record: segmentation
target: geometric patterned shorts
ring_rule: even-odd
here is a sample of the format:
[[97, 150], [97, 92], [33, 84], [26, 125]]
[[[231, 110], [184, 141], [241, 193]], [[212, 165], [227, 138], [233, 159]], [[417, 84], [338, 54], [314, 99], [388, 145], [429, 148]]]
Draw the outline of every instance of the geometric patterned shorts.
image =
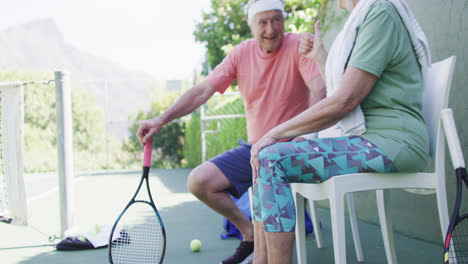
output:
[[254, 221], [263, 222], [265, 232], [294, 232], [296, 220], [295, 206], [289, 183], [293, 182], [308, 183], [317, 183], [322, 182], [336, 175], [365, 172], [397, 172], [396, 167], [386, 154], [374, 144], [359, 136], [348, 136], [350, 137], [327, 138], [320, 138], [302, 141], [293, 141], [274, 144], [261, 150], [259, 154], [259, 160], [260, 166], [257, 175], [257, 183], [253, 185], [253, 197]]

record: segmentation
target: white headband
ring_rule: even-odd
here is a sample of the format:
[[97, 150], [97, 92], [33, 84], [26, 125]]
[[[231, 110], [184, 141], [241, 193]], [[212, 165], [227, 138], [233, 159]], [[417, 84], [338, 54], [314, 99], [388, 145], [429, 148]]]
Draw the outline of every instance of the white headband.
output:
[[253, 23], [254, 18], [257, 13], [272, 10], [277, 10], [281, 11], [283, 16], [286, 17], [286, 14], [284, 10], [284, 4], [282, 0], [249, 0], [249, 1], [245, 7], [245, 8], [244, 12], [248, 14], [248, 23], [250, 27]]

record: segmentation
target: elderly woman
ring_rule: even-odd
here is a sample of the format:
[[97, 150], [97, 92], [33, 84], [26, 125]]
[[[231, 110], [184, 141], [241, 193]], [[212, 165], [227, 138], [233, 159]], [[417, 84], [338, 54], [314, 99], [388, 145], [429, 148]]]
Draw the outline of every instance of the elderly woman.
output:
[[[424, 69], [430, 64], [430, 56], [426, 38], [404, 0], [338, 0], [340, 8], [347, 8], [351, 13], [343, 28], [327, 54], [323, 46], [317, 24], [315, 25], [316, 35], [305, 34], [301, 41], [300, 52], [309, 58], [317, 61], [324, 79], [326, 79], [328, 96], [299, 115], [273, 128], [251, 148], [251, 163], [254, 174], [254, 236], [255, 240], [254, 263], [291, 263], [296, 218], [294, 203], [289, 182], [318, 183], [337, 175], [360, 172], [414, 172], [424, 169], [428, 155], [428, 137], [425, 123], [421, 113]], [[337, 124], [344, 136], [335, 138], [321, 138], [297, 142], [278, 142], [278, 140], [325, 129]]]

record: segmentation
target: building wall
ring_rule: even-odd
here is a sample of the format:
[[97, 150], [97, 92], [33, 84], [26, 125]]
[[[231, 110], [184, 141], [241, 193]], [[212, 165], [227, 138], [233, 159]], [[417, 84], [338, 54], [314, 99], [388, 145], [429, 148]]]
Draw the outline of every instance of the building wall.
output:
[[[468, 134], [468, 122], [464, 122], [468, 112], [468, 107], [466, 103], [468, 96], [468, 17], [468, 0], [405, 0], [413, 11], [426, 35], [430, 44], [433, 63], [455, 55], [457, 59], [448, 106], [453, 109], [458, 132], [464, 153], [468, 156], [468, 138], [463, 136]], [[390, 194], [390, 206], [394, 230], [409, 236], [438, 243], [443, 242], [437, 211], [435, 194], [417, 195], [401, 190], [392, 190]], [[366, 221], [377, 223], [378, 219], [374, 192], [363, 192], [355, 194], [358, 217]], [[451, 162], [447, 151], [446, 168], [449, 210], [450, 216], [455, 197], [455, 189], [456, 183]], [[325, 46], [329, 48], [346, 17], [342, 22], [338, 22], [323, 35]], [[336, 8], [338, 0], [330, 0], [331, 11], [338, 15], [346, 14]], [[468, 200], [465, 195], [465, 210], [468, 211]], [[326, 202], [321, 205], [327, 206]]]

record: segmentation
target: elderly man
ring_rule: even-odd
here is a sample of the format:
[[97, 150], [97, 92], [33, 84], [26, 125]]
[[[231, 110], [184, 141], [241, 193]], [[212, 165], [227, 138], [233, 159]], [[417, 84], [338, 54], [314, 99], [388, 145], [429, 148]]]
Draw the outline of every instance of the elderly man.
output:
[[248, 15], [248, 23], [254, 38], [243, 42], [236, 46], [218, 66], [204, 80], [187, 91], [163, 114], [152, 119], [142, 121], [137, 132], [138, 139], [144, 143], [170, 121], [190, 113], [206, 102], [216, 92], [222, 93], [237, 79], [240, 93], [244, 102], [247, 120], [248, 142], [215, 157], [193, 169], [188, 179], [188, 189], [199, 199], [214, 210], [224, 216], [236, 226], [243, 235], [243, 240], [233, 255], [221, 262], [224, 263], [240, 263], [253, 252], [253, 225], [239, 209], [229, 195], [240, 197], [252, 184], [252, 170], [250, 164], [250, 149], [267, 131], [305, 111], [308, 107], [324, 98], [326, 93], [320, 72], [315, 62], [298, 53], [301, 35], [283, 32], [285, 15], [283, 0], [250, 0], [247, 4], [245, 10]]

